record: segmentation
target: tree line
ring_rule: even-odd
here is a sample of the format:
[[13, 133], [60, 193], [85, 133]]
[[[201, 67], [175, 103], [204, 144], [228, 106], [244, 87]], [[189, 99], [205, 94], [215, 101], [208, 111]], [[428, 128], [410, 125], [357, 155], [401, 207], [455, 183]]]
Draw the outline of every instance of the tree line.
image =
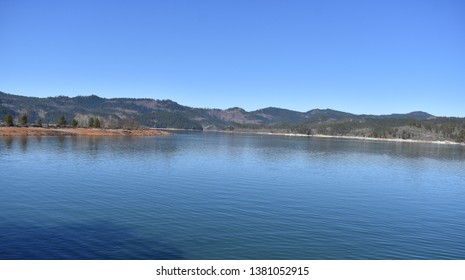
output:
[[278, 133], [286, 133], [312, 135], [349, 136], [354, 136], [393, 139], [440, 140], [448, 140], [462, 143], [465, 142], [465, 118], [444, 118], [439, 118], [423, 120], [409, 119], [380, 119], [370, 118], [358, 120], [350, 119], [326, 121], [311, 121], [299, 125], [283, 124], [268, 125], [258, 124], [245, 124], [233, 123], [223, 127], [223, 130], [232, 131], [256, 131]]
[[[15, 126], [26, 127], [30, 125], [28, 122], [28, 118], [27, 114], [22, 114], [15, 125], [14, 117], [11, 113], [7, 113], [3, 119], [3, 125], [9, 127]], [[81, 127], [98, 128], [102, 128], [102, 123], [100, 119], [96, 118], [90, 117], [87, 122], [87, 126], [80, 125], [77, 119], [73, 118], [71, 121], [70, 126], [73, 128]], [[63, 115], [58, 118], [55, 126], [62, 127], [68, 127], [68, 122], [65, 116]], [[43, 118], [37, 118], [34, 124], [32, 124], [33, 127], [43, 127]]]

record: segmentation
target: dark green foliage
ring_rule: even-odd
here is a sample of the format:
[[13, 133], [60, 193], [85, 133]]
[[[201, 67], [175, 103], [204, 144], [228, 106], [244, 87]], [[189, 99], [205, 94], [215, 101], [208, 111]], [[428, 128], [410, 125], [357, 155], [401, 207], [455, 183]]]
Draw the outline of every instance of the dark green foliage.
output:
[[61, 116], [58, 121], [58, 126], [62, 127], [65, 126], [66, 126], [67, 122], [65, 117], [63, 116]]
[[413, 136], [414, 135], [410, 132], [406, 132], [408, 131], [403, 130], [401, 134], [401, 138], [404, 139], [411, 139]]
[[418, 120], [408, 119], [384, 118], [371, 118], [357, 120], [351, 119], [317, 121], [312, 120], [300, 125], [289, 125], [285, 124], [268, 126], [264, 125], [246, 124], [239, 124], [235, 123], [224, 127], [225, 130], [249, 131], [263, 131], [285, 133], [293, 133], [310, 135], [315, 134], [342, 136], [358, 136], [390, 139], [394, 138], [401, 139], [415, 139], [419, 140], [423, 139], [432, 140], [447, 140], [459, 142], [465, 142], [465, 118], [442, 118]]
[[99, 118], [96, 118], [94, 122], [94, 127], [97, 128], [101, 128], [101, 124]]
[[42, 127], [43, 126], [43, 122], [41, 118], [38, 118], [36, 121], [35, 126], [38, 127]]
[[89, 118], [88, 122], [88, 126], [92, 128], [93, 127], [95, 126], [95, 121], [93, 117], [92, 117], [90, 118]]
[[202, 126], [201, 124], [186, 117], [182, 113], [163, 111], [157, 111], [152, 113], [143, 115], [136, 119], [140, 123], [147, 126], [159, 128], [173, 128], [186, 129], [199, 130], [203, 130]]
[[462, 128], [458, 134], [457, 138], [456, 136], [456, 141], [459, 142], [465, 142], [465, 128]]
[[169, 100], [163, 100], [159, 101], [160, 105], [163, 109], [173, 111], [185, 111], [191, 109], [190, 107], [184, 106], [181, 105], [173, 101], [168, 99]]
[[99, 118], [95, 118], [95, 120], [93, 117], [89, 118], [88, 123], [88, 127], [95, 128], [101, 128], [101, 122]]
[[233, 131], [234, 130], [234, 126], [230, 125], [226, 126], [221, 130], [228, 131]]
[[76, 128], [78, 125], [78, 121], [77, 120], [73, 118], [71, 124], [73, 128]]
[[19, 125], [22, 126], [26, 126], [28, 123], [28, 118], [26, 114], [22, 114], [19, 120]]
[[[303, 123], [307, 120], [306, 116], [300, 112], [284, 109], [272, 107], [267, 108], [251, 112], [253, 114], [253, 118], [259, 120], [263, 123], [268, 124], [280, 124], [278, 123], [294, 124], [294, 125]], [[244, 111], [246, 114], [248, 113]]]
[[101, 98], [95, 95], [90, 95], [92, 96], [83, 97], [85, 96], [80, 96], [73, 98], [76, 103], [79, 107], [83, 107], [93, 109], [100, 109], [103, 105], [104, 107], [105, 99], [103, 98]]
[[14, 125], [13, 121], [13, 117], [12, 115], [8, 113], [4, 118], [4, 122], [5, 126], [12, 126]]

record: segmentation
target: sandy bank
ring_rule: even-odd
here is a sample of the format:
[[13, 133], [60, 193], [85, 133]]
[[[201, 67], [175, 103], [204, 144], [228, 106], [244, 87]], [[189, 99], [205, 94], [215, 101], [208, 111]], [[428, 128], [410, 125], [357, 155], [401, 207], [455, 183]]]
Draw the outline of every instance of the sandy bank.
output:
[[27, 127], [0, 127], [0, 136], [54, 136], [77, 135], [100, 136], [123, 136], [127, 135], [138, 136], [156, 136], [169, 135], [172, 133], [151, 129], [124, 130], [122, 129], [101, 129], [79, 128], [74, 129], [72, 128], [49, 128]]

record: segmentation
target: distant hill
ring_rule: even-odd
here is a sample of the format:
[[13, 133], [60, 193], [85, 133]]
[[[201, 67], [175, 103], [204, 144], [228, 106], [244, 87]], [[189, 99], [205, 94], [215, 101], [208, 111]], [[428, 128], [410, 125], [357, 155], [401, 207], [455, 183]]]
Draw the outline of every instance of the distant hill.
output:
[[95, 95], [71, 97], [63, 96], [43, 98], [27, 97], [0, 92], [0, 117], [2, 121], [7, 114], [13, 115], [14, 123], [18, 124], [21, 116], [26, 115], [29, 124], [35, 123], [40, 119], [44, 125], [58, 123], [60, 117], [64, 117], [69, 123], [75, 118], [78, 125], [84, 127], [88, 126], [90, 118], [99, 119], [103, 127], [132, 127], [143, 126], [157, 128], [171, 128], [201, 130], [253, 131], [291, 133], [337, 135], [347, 135], [371, 137], [437, 140], [465, 141], [465, 118], [455, 118], [437, 117], [425, 112], [418, 111], [405, 114], [375, 115], [359, 115], [328, 109], [313, 109], [306, 112], [299, 112], [286, 109], [271, 107], [249, 112], [237, 107], [224, 110], [216, 109], [193, 108], [181, 105], [171, 100], [166, 100], [123, 98], [102, 98]]
[[421, 120], [433, 119], [436, 117], [428, 113], [420, 111], [415, 111], [405, 114], [396, 114], [384, 115], [374, 116], [381, 119], [387, 119], [392, 118], [390, 119], [403, 118], [407, 118]]
[[55, 124], [62, 115], [68, 120], [75, 119], [83, 126], [87, 126], [89, 118], [100, 118], [106, 127], [119, 127], [139, 125], [143, 125], [151, 127], [172, 127], [188, 129], [202, 129], [202, 125], [198, 122], [190, 119], [186, 113], [194, 109], [181, 105], [170, 100], [137, 99], [125, 98], [116, 98], [108, 99], [99, 97], [95, 95], [87, 96], [78, 96], [72, 98], [65, 96], [43, 98], [27, 97], [9, 94], [0, 92], [0, 118], [9, 113], [18, 118], [23, 114], [27, 114], [29, 123], [34, 123], [40, 118], [44, 124]]

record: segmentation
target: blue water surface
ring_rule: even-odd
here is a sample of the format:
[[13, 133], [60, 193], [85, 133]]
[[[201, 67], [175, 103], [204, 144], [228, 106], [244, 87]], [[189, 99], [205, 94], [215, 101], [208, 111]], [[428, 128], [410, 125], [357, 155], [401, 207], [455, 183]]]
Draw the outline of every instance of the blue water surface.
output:
[[0, 259], [465, 259], [465, 147], [454, 145], [382, 142], [259, 135], [208, 133], [178, 133], [168, 137], [0, 137]]

